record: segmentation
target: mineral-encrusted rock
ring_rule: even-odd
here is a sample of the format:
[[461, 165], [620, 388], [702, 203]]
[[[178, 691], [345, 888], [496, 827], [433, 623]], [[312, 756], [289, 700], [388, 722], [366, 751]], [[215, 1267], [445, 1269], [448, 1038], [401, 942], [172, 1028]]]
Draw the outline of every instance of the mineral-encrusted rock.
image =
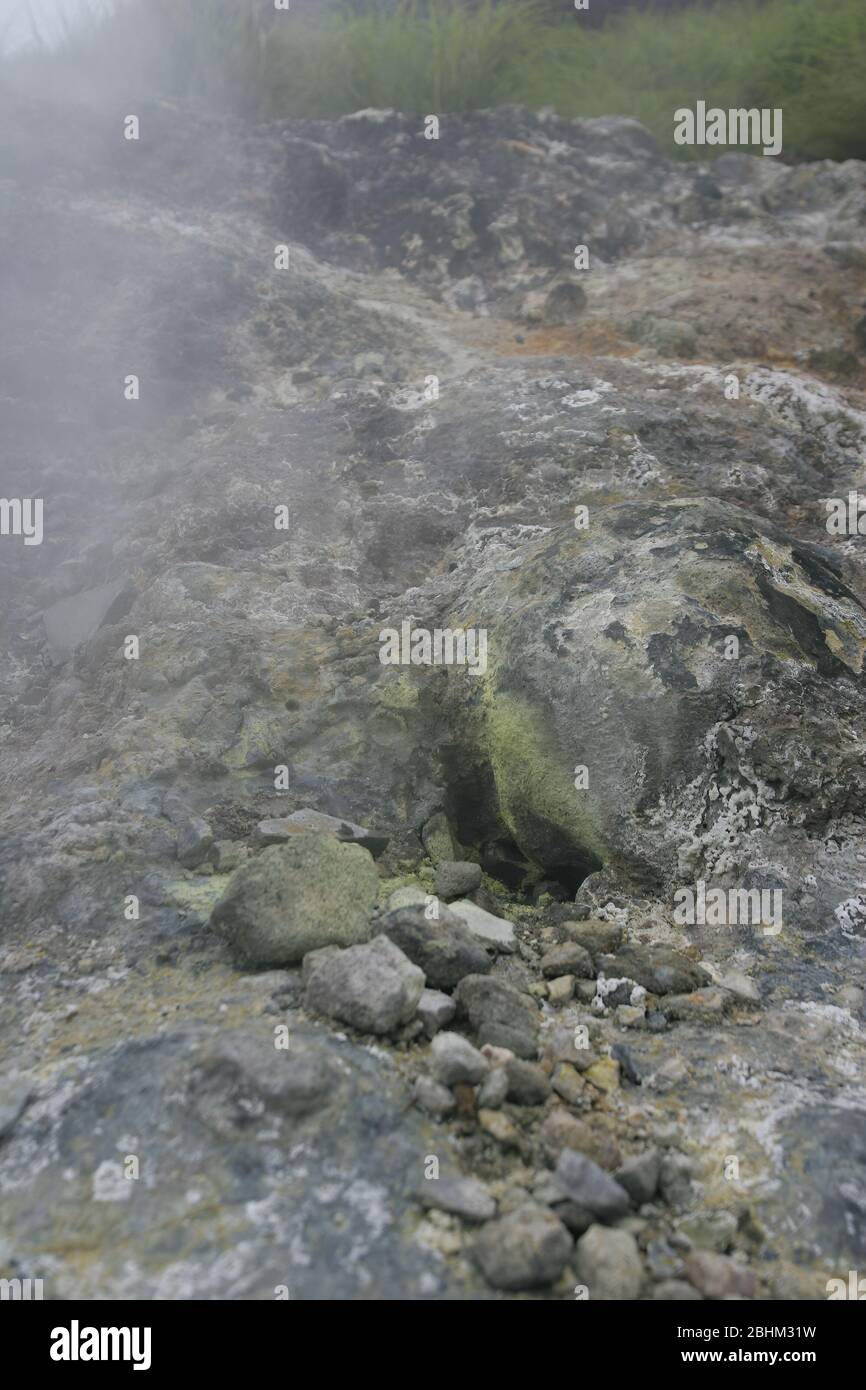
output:
[[562, 1223], [548, 1211], [538, 1206], [528, 1205], [485, 1225], [474, 1246], [474, 1256], [489, 1283], [495, 1288], [514, 1291], [542, 1288], [555, 1282], [563, 1271], [572, 1251], [572, 1241]]
[[427, 904], [429, 895], [422, 889], [409, 885], [396, 889], [388, 898], [388, 911], [393, 912], [408, 907], [423, 906]]
[[238, 1033], [203, 1045], [194, 1054], [194, 1092], [192, 1103], [200, 1118], [222, 1135], [227, 1136], [253, 1124], [260, 1104], [270, 1112], [277, 1112], [291, 1119], [299, 1119], [323, 1108], [329, 1103], [337, 1087], [337, 1068], [333, 1058], [322, 1048], [278, 1049]]
[[428, 855], [437, 866], [440, 862], [453, 862], [455, 858], [455, 844], [452, 832], [447, 817], [440, 812], [434, 815], [424, 824], [421, 834], [421, 840]]
[[[271, 1029], [256, 1017], [235, 1028], [214, 1024], [206, 1007], [182, 1026], [98, 1048], [62, 1065], [62, 1093], [50, 1087], [20, 1118], [0, 1150], [4, 1174], [4, 1239], [11, 1239], [22, 1267], [42, 1270], [51, 1261], [51, 1290], [59, 1298], [98, 1300], [109, 1290], [129, 1298], [268, 1300], [281, 1283], [302, 1299], [355, 1300], [368, 1294], [372, 1270], [378, 1293], [388, 1298], [466, 1296], [465, 1276], [456, 1281], [438, 1255], [401, 1233], [417, 1211], [414, 1191], [419, 1156], [433, 1151], [437, 1139], [428, 1119], [406, 1105], [405, 1090], [370, 1052], [300, 1025], [293, 1026], [288, 1050], [275, 1049]], [[158, 1147], [158, 1182], [151, 1188], [145, 1160], [138, 1184], [123, 1178], [122, 1153], [105, 1140], [114, 1134], [127, 1138], [147, 1134]], [[93, 1252], [84, 1264], [66, 1261], [64, 1240]], [[470, 1276], [472, 1297], [485, 1297], [486, 1285]], [[287, 1161], [287, 1154], [302, 1144], [304, 1161]], [[129, 1246], [136, 1248], [142, 1264], [130, 1267]], [[35, 1198], [43, 1215], [36, 1225], [30, 1209]], [[103, 1021], [111, 1000], [100, 996]], [[38, 1147], [44, 1161], [32, 1163]]]
[[665, 946], [644, 946], [631, 945], [620, 948], [614, 956], [601, 955], [598, 960], [599, 969], [608, 975], [633, 980], [647, 990], [658, 995], [688, 993], [709, 982], [709, 977], [706, 971], [680, 952]]
[[[731, 1197], [718, 1163], [720, 1134], [747, 1158], [769, 1296], [825, 1296], [826, 1268], [856, 1269], [863, 1250], [864, 1046], [858, 1000], [840, 992], [860, 978], [866, 933], [862, 535], [828, 533], [826, 502], [860, 486], [865, 448], [863, 163], [787, 164], [731, 151], [712, 162], [670, 163], [634, 120], [572, 120], [510, 108], [445, 116], [441, 142], [426, 141], [418, 117], [383, 111], [255, 126], [172, 102], [140, 105], [144, 138], [131, 164], [95, 91], [80, 103], [64, 82], [40, 98], [10, 80], [0, 90], [0, 240], [4, 248], [3, 495], [45, 499], [45, 544], [3, 536], [0, 620], [0, 970], [6, 1071], [26, 1089], [0, 1145], [5, 1238], [21, 1268], [48, 1272], [57, 1298], [268, 1298], [285, 1282], [294, 1298], [490, 1298], [483, 1274], [417, 1239], [419, 1156], [443, 1151], [453, 1111], [501, 1165], [549, 1163], [568, 1144], [613, 1170], [637, 1144], [661, 1147], [663, 1223], [698, 1203], [692, 1232]], [[309, 1030], [292, 989], [251, 972], [204, 927], [263, 822], [288, 820], [307, 815], [381, 829], [380, 879], [300, 918], [268, 909], [266, 945], [313, 924], [299, 951], [363, 939], [375, 894], [413, 877], [423, 905], [440, 862], [472, 857], [505, 892], [478, 905], [507, 920], [513, 901], [534, 902], [554, 934], [602, 956], [682, 935], [722, 989], [731, 965], [755, 981], [761, 1012], [733, 989], [731, 1012], [693, 1006], [698, 980], [648, 1003], [645, 1023], [612, 1058], [631, 998], [610, 997], [592, 1059], [544, 1056], [561, 1091], [587, 1116], [502, 1109], [504, 1065], [451, 1093], [412, 1072], [424, 1025], [413, 1016], [407, 1050], [357, 1047], [322, 1015]], [[498, 1007], [476, 998], [457, 1024], [538, 1056], [539, 937], [520, 911], [520, 951], [495, 962]], [[408, 620], [425, 629], [484, 629], [488, 669], [382, 664], [380, 633]], [[783, 893], [782, 927], [671, 923], [675, 892], [700, 884]], [[609, 1084], [638, 1073], [659, 1111], [636, 1139]], [[176, 837], [199, 816], [215, 837], [202, 861], [179, 862]], [[123, 1181], [116, 1145], [147, 1134], [142, 1183]], [[563, 1014], [594, 1023], [595, 982], [579, 979]], [[141, 400], [125, 401], [117, 371], [133, 346]], [[573, 278], [562, 248], [589, 245], [592, 270]], [[683, 1287], [679, 1251], [651, 1272]], [[292, 270], [274, 273], [273, 245], [286, 241]], [[128, 633], [141, 637], [140, 661], [123, 659]], [[308, 951], [308, 979], [330, 959]], [[247, 1046], [211, 1051], [239, 1030]]]
[[[499, 639], [488, 699], [480, 715], [467, 708], [469, 747], [491, 766], [499, 810], [520, 850], [542, 868], [580, 878], [608, 863], [630, 880], [664, 896], [700, 879], [748, 886], [751, 867], [764, 856], [776, 888], [788, 874], [820, 873], [820, 852], [795, 834], [787, 841], [774, 832], [797, 824], [806, 800], [812, 832], [825, 833], [840, 805], [855, 815], [866, 811], [854, 772], [858, 745], [835, 737], [839, 721], [866, 722], [866, 695], [860, 677], [866, 646], [866, 610], [826, 546], [794, 536], [768, 519], [726, 501], [682, 497], [670, 500], [639, 498], [596, 508], [587, 529], [556, 525], [522, 549], [519, 567], [479, 563], [465, 581], [463, 601], [472, 612], [481, 604]], [[593, 769], [589, 787], [577, 793], [569, 772], [578, 761]], [[738, 660], [724, 658], [726, 638], [737, 638]]]
[[693, 991], [687, 994], [670, 994], [660, 1002], [660, 1009], [669, 1020], [699, 1020], [709, 1023], [718, 1022], [731, 1007], [734, 1001], [732, 995], [723, 989], [710, 987]]
[[211, 915], [211, 923], [240, 963], [250, 966], [272, 966], [298, 963], [307, 952], [332, 944], [347, 946], [366, 940], [370, 930], [369, 920], [378, 890], [378, 878], [369, 852], [355, 844], [343, 844], [328, 835], [304, 834], [281, 845], [271, 846], [235, 871]]
[[585, 948], [594, 959], [599, 955], [614, 953], [619, 950], [623, 939], [623, 928], [617, 923], [596, 920], [566, 921], [562, 926], [562, 930], [569, 940], [577, 943]]
[[319, 952], [306, 984], [306, 1002], [310, 1008], [351, 1025], [359, 1031], [386, 1035], [412, 1019], [424, 989], [424, 974], [386, 937], [377, 937], [372, 941], [350, 947], [344, 951], [328, 950]]
[[486, 948], [463, 920], [440, 904], [438, 918], [429, 919], [421, 904], [391, 911], [380, 920], [376, 930], [389, 938], [416, 964], [423, 970], [429, 986], [439, 990], [453, 990], [464, 976], [488, 973], [492, 961]]
[[530, 997], [501, 979], [476, 974], [465, 976], [456, 989], [458, 1009], [468, 1020], [480, 1044], [488, 1043], [511, 1049], [518, 1057], [528, 1060], [535, 1060], [538, 1047], [539, 1018], [537, 1009]]
[[285, 817], [265, 819], [256, 826], [254, 838], [257, 844], [264, 846], [283, 843], [295, 835], [309, 833], [331, 834], [344, 843], [360, 844], [376, 857], [384, 850], [388, 842], [388, 836], [379, 836], [363, 827], [345, 819], [323, 814], [310, 808], [303, 808]]
[[615, 1230], [593, 1224], [579, 1239], [576, 1246], [576, 1272], [580, 1281], [586, 1285], [592, 1300], [632, 1300], [639, 1296], [643, 1280], [643, 1269], [637, 1242], [632, 1234], [623, 1230]]

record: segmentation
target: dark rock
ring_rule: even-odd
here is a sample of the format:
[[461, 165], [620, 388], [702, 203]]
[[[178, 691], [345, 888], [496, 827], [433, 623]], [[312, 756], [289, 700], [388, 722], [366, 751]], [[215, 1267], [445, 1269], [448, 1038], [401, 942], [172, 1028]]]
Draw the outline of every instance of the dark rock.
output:
[[484, 975], [491, 969], [491, 960], [485, 947], [460, 918], [440, 904], [438, 919], [428, 920], [424, 907], [419, 905], [390, 911], [377, 924], [376, 930], [394, 942], [406, 956], [422, 969], [430, 988], [452, 991], [465, 975]]
[[650, 1149], [638, 1155], [631, 1157], [615, 1171], [614, 1178], [625, 1190], [637, 1207], [651, 1201], [657, 1192], [661, 1170], [661, 1155], [657, 1149]]
[[179, 835], [177, 845], [177, 859], [184, 867], [192, 869], [201, 864], [208, 856], [214, 841], [212, 830], [203, 818], [195, 818], [188, 821], [183, 827]]
[[592, 1214], [598, 1221], [613, 1222], [627, 1214], [630, 1209], [629, 1196], [622, 1186], [588, 1157], [571, 1149], [564, 1149], [558, 1159], [555, 1171], [555, 1177], [569, 1199]]
[[648, 991], [657, 995], [687, 993], [710, 981], [707, 972], [680, 952], [665, 946], [647, 946], [629, 945], [621, 948], [614, 956], [601, 955], [597, 965], [607, 975], [615, 977], [625, 977], [638, 983]]
[[505, 1063], [505, 1070], [508, 1082], [507, 1099], [516, 1104], [530, 1106], [542, 1105], [551, 1094], [551, 1083], [544, 1071], [536, 1064], [515, 1058]]
[[464, 861], [440, 861], [437, 866], [434, 882], [435, 893], [446, 901], [468, 896], [480, 887], [482, 878], [481, 865]]
[[474, 974], [463, 977], [457, 988], [458, 1011], [467, 1018], [481, 1046], [486, 1043], [510, 1049], [519, 1057], [533, 1061], [537, 1055], [539, 1022], [538, 1010], [530, 997], [501, 979]]
[[592, 958], [588, 950], [576, 942], [568, 942], [563, 944], [554, 946], [545, 952], [541, 961], [541, 971], [545, 978], [549, 979], [568, 974], [578, 978], [589, 979], [593, 977], [594, 973]]
[[642, 1084], [643, 1072], [641, 1067], [628, 1047], [618, 1042], [611, 1047], [610, 1056], [619, 1063], [622, 1075], [632, 1084], [636, 1086]]

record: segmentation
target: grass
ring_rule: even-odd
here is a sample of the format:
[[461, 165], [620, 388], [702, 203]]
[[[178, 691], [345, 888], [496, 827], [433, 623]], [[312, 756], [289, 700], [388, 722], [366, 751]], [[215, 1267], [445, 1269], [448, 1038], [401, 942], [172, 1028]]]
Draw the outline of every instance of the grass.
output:
[[109, 73], [125, 89], [212, 102], [257, 119], [334, 116], [365, 107], [392, 107], [406, 112], [443, 114], [511, 102], [537, 109], [549, 105], [565, 116], [628, 115], [642, 120], [672, 154], [686, 158], [711, 153], [672, 145], [673, 111], [703, 98], [709, 105], [783, 108], [786, 158], [866, 158], [866, 0], [738, 0], [673, 12], [630, 12], [600, 28], [581, 26], [580, 14], [546, 0], [427, 0], [397, 0], [366, 13], [349, 10], [315, 24], [294, 11], [276, 13], [266, 0], [106, 0], [89, 18], [68, 31], [58, 49], [7, 59], [5, 65], [39, 72], [58, 66], [95, 82]]

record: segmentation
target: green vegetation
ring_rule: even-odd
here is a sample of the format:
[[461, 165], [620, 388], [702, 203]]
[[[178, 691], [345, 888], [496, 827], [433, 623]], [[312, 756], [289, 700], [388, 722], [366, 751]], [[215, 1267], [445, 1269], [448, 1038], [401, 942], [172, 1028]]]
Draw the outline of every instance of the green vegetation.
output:
[[398, 0], [370, 13], [347, 8], [316, 24], [291, 11], [278, 13], [258, 0], [115, 0], [67, 35], [57, 53], [45, 51], [7, 61], [18, 67], [63, 64], [84, 76], [105, 77], [171, 97], [205, 98], [257, 118], [336, 115], [366, 107], [391, 107], [408, 112], [441, 114], [511, 102], [537, 108], [552, 106], [563, 116], [630, 115], [642, 120], [671, 152], [681, 157], [707, 156], [708, 151], [677, 148], [672, 142], [674, 109], [705, 99], [709, 105], [783, 108], [786, 157], [866, 158], [866, 3], [862, 0], [744, 0], [669, 12], [631, 12], [599, 29], [582, 26], [580, 13], [550, 7], [549, 0], [428, 0]]

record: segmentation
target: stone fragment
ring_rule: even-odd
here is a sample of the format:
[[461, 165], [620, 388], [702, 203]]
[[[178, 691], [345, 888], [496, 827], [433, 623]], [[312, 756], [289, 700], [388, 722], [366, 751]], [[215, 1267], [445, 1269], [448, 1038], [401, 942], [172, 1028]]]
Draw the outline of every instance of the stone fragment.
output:
[[572, 1252], [572, 1240], [562, 1223], [547, 1209], [534, 1205], [525, 1205], [516, 1211], [489, 1223], [484, 1227], [474, 1247], [474, 1256], [487, 1281], [495, 1288], [513, 1292], [548, 1287], [559, 1278]]
[[360, 1031], [381, 1034], [392, 1032], [410, 1020], [414, 1014], [424, 989], [424, 975], [394, 944], [384, 937], [377, 937], [372, 941], [343, 950], [318, 953], [319, 958], [309, 975], [304, 999], [310, 1008], [346, 1023]]
[[445, 1086], [453, 1087], [457, 1083], [465, 1082], [471, 1085], [479, 1084], [485, 1077], [489, 1069], [488, 1060], [466, 1039], [457, 1033], [445, 1032], [434, 1036], [430, 1049], [431, 1069], [435, 1079]]
[[591, 1300], [634, 1300], [639, 1296], [643, 1280], [643, 1268], [637, 1243], [633, 1235], [623, 1230], [607, 1228], [597, 1224], [591, 1226], [578, 1240], [576, 1248], [576, 1271], [578, 1279], [587, 1286]]

